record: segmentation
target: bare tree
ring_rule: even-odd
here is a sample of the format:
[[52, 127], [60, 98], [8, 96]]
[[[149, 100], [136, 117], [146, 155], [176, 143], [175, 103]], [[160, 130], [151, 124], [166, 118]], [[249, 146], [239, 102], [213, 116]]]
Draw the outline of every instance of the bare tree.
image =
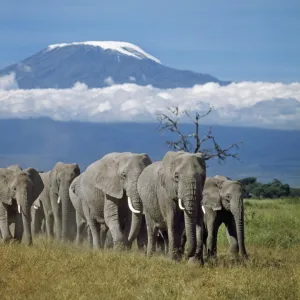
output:
[[[203, 137], [200, 136], [199, 129], [199, 120], [205, 117], [210, 114], [213, 108], [212, 106], [203, 114], [196, 112], [194, 117], [189, 112], [185, 110], [181, 113], [179, 110], [178, 106], [168, 108], [168, 113], [161, 113], [157, 114], [157, 118], [160, 123], [160, 131], [168, 131], [174, 133], [178, 136], [178, 140], [167, 141], [168, 147], [178, 150], [182, 150], [188, 152], [192, 152], [196, 153], [199, 152], [203, 153], [206, 160], [213, 158], [218, 158], [219, 162], [225, 161], [227, 157], [231, 157], [239, 160], [237, 153], [232, 151], [239, 149], [240, 142], [232, 144], [226, 148], [222, 148], [217, 142], [212, 132], [211, 126], [208, 131]], [[195, 127], [194, 133], [184, 134], [180, 127], [180, 118], [182, 115], [182, 113], [186, 115], [191, 120]], [[207, 149], [203, 148], [203, 144], [208, 141], [211, 141], [212, 145], [212, 149]]]

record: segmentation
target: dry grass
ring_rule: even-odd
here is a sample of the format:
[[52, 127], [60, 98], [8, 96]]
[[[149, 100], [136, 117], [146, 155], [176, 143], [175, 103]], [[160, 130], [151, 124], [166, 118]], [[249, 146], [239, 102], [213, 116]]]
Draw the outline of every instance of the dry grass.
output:
[[[170, 262], [167, 258], [158, 255], [152, 258], [147, 258], [142, 254], [137, 252], [115, 253], [111, 251], [94, 251], [84, 248], [77, 248], [71, 245], [59, 245], [40, 239], [31, 247], [26, 247], [22, 245], [0, 245], [0, 300], [13, 299], [113, 299], [300, 299], [300, 204], [286, 201], [251, 201], [246, 206], [247, 216], [246, 243], [250, 257], [246, 263], [230, 261], [226, 240], [222, 237], [219, 241], [219, 257], [216, 262], [207, 264], [203, 267], [189, 266], [184, 262], [178, 263]], [[220, 231], [220, 236], [225, 235]]]

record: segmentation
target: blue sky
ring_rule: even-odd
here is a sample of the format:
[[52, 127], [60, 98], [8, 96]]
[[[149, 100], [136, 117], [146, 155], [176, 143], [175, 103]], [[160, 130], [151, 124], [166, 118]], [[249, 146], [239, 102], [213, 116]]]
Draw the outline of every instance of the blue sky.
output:
[[94, 40], [116, 40], [132, 42], [158, 58], [166, 65], [182, 69], [187, 69], [210, 74], [222, 79], [240, 81], [244, 80], [294, 82], [300, 79], [300, 0], [259, 0], [245, 1], [225, 0], [213, 1], [191, 0], [182, 1], [156, 0], [149, 1], [135, 0], [127, 1], [63, 0], [40, 1], [32, 0], [0, 0], [0, 29], [1, 45], [0, 68], [21, 60], [37, 52], [50, 44], [64, 42]]

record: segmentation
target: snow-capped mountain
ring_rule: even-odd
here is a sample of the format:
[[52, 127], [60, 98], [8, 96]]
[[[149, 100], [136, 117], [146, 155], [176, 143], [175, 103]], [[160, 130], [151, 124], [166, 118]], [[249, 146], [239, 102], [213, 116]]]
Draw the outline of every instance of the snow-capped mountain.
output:
[[166, 66], [153, 56], [149, 54], [136, 45], [127, 42], [105, 41], [92, 41], [90, 42], [79, 42], [56, 44], [51, 45], [36, 54], [17, 63], [0, 70], [0, 76], [15, 73], [18, 87], [22, 89], [43, 88], [70, 88], [77, 82], [81, 82], [86, 84], [90, 88], [104, 87], [113, 84], [134, 83], [141, 86], [150, 85], [159, 88], [164, 88], [191, 87], [197, 84], [203, 84], [209, 82], [215, 82], [225, 86], [231, 82], [225, 81], [221, 81], [216, 78], [206, 74], [202, 74], [189, 71], [176, 69]]

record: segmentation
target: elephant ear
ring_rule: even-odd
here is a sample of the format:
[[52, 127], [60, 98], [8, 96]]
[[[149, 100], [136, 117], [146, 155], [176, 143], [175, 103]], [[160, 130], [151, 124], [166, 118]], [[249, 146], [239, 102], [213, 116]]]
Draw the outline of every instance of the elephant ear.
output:
[[9, 188], [9, 184], [7, 176], [5, 174], [1, 174], [0, 172], [0, 201], [1, 201], [6, 204], [10, 205], [12, 204], [12, 200], [11, 193]]
[[163, 167], [164, 173], [166, 177], [171, 176], [172, 176], [175, 170], [175, 168], [178, 164], [179, 163], [175, 161], [186, 152], [182, 151], [177, 151], [179, 152], [172, 151], [168, 151], [165, 155], [162, 160], [163, 162]]
[[95, 187], [101, 190], [106, 194], [112, 197], [120, 199], [123, 197], [123, 187], [121, 183], [121, 180], [118, 173], [118, 167], [117, 154], [112, 153], [103, 157], [97, 164], [97, 169], [96, 167], [97, 172], [95, 178]]
[[218, 185], [217, 184], [215, 178], [206, 178], [206, 179], [203, 192], [203, 205], [210, 207], [214, 210], [221, 210], [222, 208], [221, 199]]
[[216, 183], [220, 189], [222, 185], [226, 180], [227, 182], [228, 178], [224, 176], [218, 175], [217, 174], [214, 178]]
[[145, 165], [146, 166], [150, 165], [151, 163], [152, 165], [152, 160], [150, 158], [147, 153], [141, 153], [142, 159], [143, 157], [143, 162]]
[[57, 172], [58, 174], [56, 166], [50, 171], [49, 178], [49, 186], [52, 191], [53, 192], [58, 195], [59, 191], [59, 185], [57, 179]]
[[11, 170], [15, 172], [18, 171], [22, 171], [22, 168], [17, 164], [13, 165], [11, 165], [6, 168], [10, 170]]
[[42, 192], [44, 188], [44, 184], [40, 175], [34, 168], [28, 168], [23, 171], [28, 174], [29, 177], [33, 184], [33, 200], [36, 200], [38, 197]]

